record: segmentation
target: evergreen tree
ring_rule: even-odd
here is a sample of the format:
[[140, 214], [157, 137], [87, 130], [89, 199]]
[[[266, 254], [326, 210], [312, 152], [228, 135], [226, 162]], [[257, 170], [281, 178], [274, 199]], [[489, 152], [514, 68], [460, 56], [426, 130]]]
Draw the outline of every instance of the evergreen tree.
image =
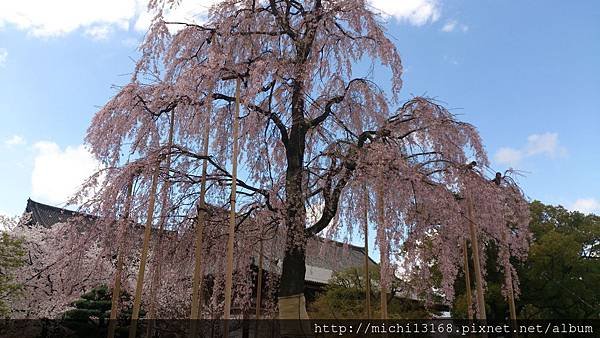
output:
[[0, 316], [4, 317], [10, 315], [10, 308], [8, 304], [10, 300], [18, 297], [21, 293], [22, 285], [15, 280], [14, 271], [24, 264], [25, 251], [22, 245], [22, 240], [14, 237], [3, 231], [0, 236]]
[[[79, 336], [91, 337], [97, 335], [105, 335], [105, 331], [108, 326], [108, 320], [110, 316], [112, 291], [105, 285], [100, 285], [84, 294], [77, 300], [72, 303], [73, 309], [68, 310], [62, 315], [66, 326], [76, 331]], [[127, 333], [129, 323], [131, 316], [131, 296], [127, 293], [123, 291], [121, 294], [121, 300], [122, 308], [117, 319], [117, 337]], [[145, 315], [145, 311], [141, 311], [141, 318]]]

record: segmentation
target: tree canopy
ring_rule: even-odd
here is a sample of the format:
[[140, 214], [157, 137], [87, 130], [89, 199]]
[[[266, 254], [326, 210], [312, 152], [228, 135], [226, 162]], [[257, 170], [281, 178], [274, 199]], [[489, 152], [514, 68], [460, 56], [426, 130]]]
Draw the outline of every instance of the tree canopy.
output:
[[[418, 275], [414, 287], [423, 290], [431, 288], [430, 261], [435, 259], [442, 276], [441, 288], [448, 301], [454, 298], [453, 282], [461, 264], [460, 247], [468, 235], [465, 199], [473, 202], [476, 213], [471, 216], [478, 226], [476, 237], [499, 243], [501, 257], [524, 257], [527, 250], [528, 210], [520, 188], [507, 176], [494, 185], [486, 175], [492, 173], [477, 128], [456, 118], [449, 110], [431, 99], [417, 96], [404, 103], [398, 101], [403, 66], [396, 46], [386, 35], [380, 17], [364, 0], [259, 1], [249, 0], [225, 0], [212, 7], [203, 22], [165, 22], [162, 13], [178, 1], [151, 1], [149, 7], [157, 13], [143, 44], [132, 78], [94, 117], [86, 135], [87, 146], [106, 167], [89, 181], [71, 202], [82, 203], [85, 211], [100, 216], [103, 224], [87, 229], [88, 236], [101, 244], [103, 254], [112, 255], [118, 246], [133, 253], [134, 240], [117, 226], [124, 214], [163, 236], [163, 228], [177, 239], [166, 255], [157, 254], [153, 262], [151, 304], [190, 294], [184, 276], [191, 275], [176, 264], [163, 269], [162, 262], [190, 259], [196, 232], [205, 231], [202, 251], [211, 259], [212, 274], [224, 279], [225, 264], [224, 227], [217, 221], [201, 227], [197, 215], [206, 208], [204, 202], [219, 209], [229, 207], [233, 162], [240, 163], [240, 176], [235, 178], [238, 220], [235, 229], [236, 271], [249, 273], [250, 259], [262, 237], [280, 238], [283, 261], [278, 296], [303, 298], [306, 240], [329, 227], [331, 233], [361, 234], [356, 225], [368, 214], [370, 226], [375, 227], [381, 258], [381, 285], [388, 285], [399, 261], [409, 274]], [[357, 64], [365, 61], [388, 70], [391, 90], [387, 92], [367, 74], [362, 74]], [[234, 303], [243, 308], [248, 307], [252, 279], [240, 277]], [[214, 288], [211, 303], [218, 309], [222, 289]], [[233, 142], [240, 142], [240, 158], [230, 158]], [[233, 137], [233, 121], [239, 122], [240, 137]], [[128, 203], [127, 187], [134, 181], [132, 200]], [[234, 115], [236, 102], [242, 106], [240, 117]], [[202, 169], [203, 161], [209, 162], [206, 175]], [[201, 183], [204, 178], [208, 183], [205, 195]], [[280, 318], [299, 316], [280, 312]], [[161, 244], [155, 244], [156, 252], [163, 252]], [[140, 266], [145, 266], [145, 248]]]

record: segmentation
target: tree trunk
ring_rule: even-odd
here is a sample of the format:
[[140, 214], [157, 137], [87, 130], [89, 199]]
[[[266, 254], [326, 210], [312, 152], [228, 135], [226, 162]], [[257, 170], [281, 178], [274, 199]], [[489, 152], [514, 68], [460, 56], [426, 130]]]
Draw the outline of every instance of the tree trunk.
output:
[[[292, 95], [292, 122], [286, 147], [286, 158], [287, 162], [285, 190], [286, 204], [285, 209], [285, 223], [287, 227], [286, 244], [281, 277], [279, 287], [278, 303], [279, 319], [290, 319], [299, 320], [308, 319], [304, 292], [306, 267], [305, 262], [305, 254], [307, 239], [305, 231], [306, 219], [304, 183], [304, 169], [303, 165], [305, 149], [307, 127], [304, 115], [304, 103], [302, 89], [300, 84], [301, 74], [297, 77]], [[280, 336], [303, 336], [311, 331], [307, 320], [298, 322], [288, 322], [280, 328]]]
[[111, 311], [109, 319], [108, 333], [107, 338], [114, 338], [116, 326], [116, 322], [118, 311], [119, 301], [121, 290], [121, 278], [125, 251], [125, 247], [124, 243], [127, 237], [128, 223], [133, 192], [133, 175], [127, 187], [127, 194], [123, 217], [121, 221], [121, 237], [117, 255], [117, 261], [111, 303]]

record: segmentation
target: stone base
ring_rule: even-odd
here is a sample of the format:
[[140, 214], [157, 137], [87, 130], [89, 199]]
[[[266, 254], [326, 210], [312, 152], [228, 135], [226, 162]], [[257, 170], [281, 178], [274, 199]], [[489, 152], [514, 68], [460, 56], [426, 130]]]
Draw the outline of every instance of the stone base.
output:
[[282, 337], [313, 337], [314, 335], [311, 328], [308, 315], [306, 311], [306, 303], [304, 294], [297, 294], [278, 298], [279, 315], [279, 319], [286, 321], [280, 323], [280, 332]]
[[278, 297], [279, 319], [309, 319], [306, 310], [306, 303], [304, 294], [298, 294], [294, 295], [282, 297]]

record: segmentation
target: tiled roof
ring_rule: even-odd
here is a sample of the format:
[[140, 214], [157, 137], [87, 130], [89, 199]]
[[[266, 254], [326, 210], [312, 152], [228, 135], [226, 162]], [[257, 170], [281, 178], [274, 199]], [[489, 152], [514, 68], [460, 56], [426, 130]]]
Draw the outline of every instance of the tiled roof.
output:
[[[340, 271], [352, 267], [361, 267], [364, 265], [365, 253], [364, 247], [360, 247], [318, 237], [314, 237], [309, 240], [306, 251], [306, 265], [333, 271]], [[88, 220], [92, 220], [93, 216], [88, 215], [44, 204], [28, 199], [27, 203], [26, 212], [31, 213], [31, 223], [34, 224], [38, 223], [45, 227], [50, 227], [59, 222], [65, 222], [74, 217], [83, 216]], [[266, 256], [265, 267], [270, 259]], [[370, 258], [371, 264], [376, 265], [376, 263]], [[283, 256], [278, 259], [282, 260]]]
[[[312, 266], [328, 269], [334, 271], [339, 271], [351, 267], [361, 267], [364, 265], [365, 255], [365, 251], [363, 247], [360, 247], [331, 240], [327, 240], [320, 237], [316, 237], [310, 239], [307, 245], [307, 250], [306, 264]], [[377, 264], [372, 260], [370, 259], [372, 265]]]
[[70, 219], [77, 216], [83, 216], [83, 214], [77, 212], [64, 209], [44, 204], [28, 199], [26, 208], [25, 213], [31, 213], [31, 217], [30, 224], [39, 224], [47, 228], [52, 227], [55, 223], [65, 222]]

